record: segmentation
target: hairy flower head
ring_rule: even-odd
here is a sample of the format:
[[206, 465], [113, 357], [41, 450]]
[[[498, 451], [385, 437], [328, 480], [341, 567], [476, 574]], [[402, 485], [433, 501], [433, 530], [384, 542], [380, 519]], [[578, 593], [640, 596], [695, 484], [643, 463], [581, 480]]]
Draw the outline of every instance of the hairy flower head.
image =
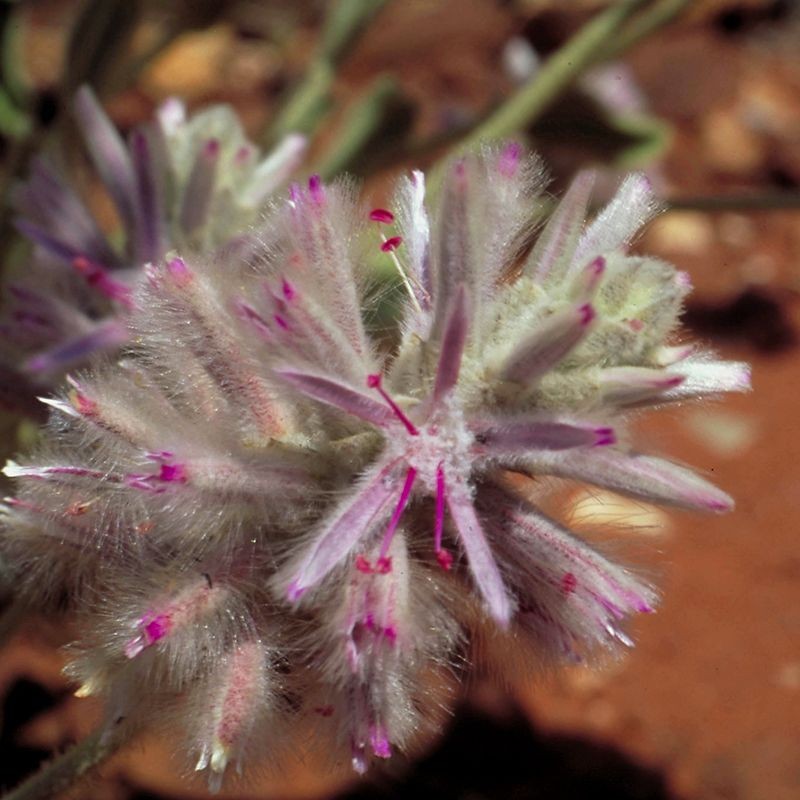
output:
[[154, 120], [133, 129], [127, 142], [119, 134], [88, 87], [81, 88], [75, 98], [74, 115], [90, 159], [116, 213], [119, 229], [107, 236], [87, 204], [50, 158], [37, 157], [27, 181], [16, 188], [12, 199], [17, 229], [34, 245], [34, 259], [23, 280], [9, 287], [8, 308], [0, 332], [13, 362], [23, 355], [23, 371], [42, 384], [87, 361], [94, 352], [117, 349], [128, 337], [125, 319], [131, 308], [135, 287], [145, 264], [160, 261], [168, 251], [207, 253], [236, 244], [252, 225], [270, 197], [298, 165], [306, 145], [303, 136], [290, 135], [266, 158], [247, 140], [235, 112], [226, 105], [212, 106], [188, 118], [182, 102], [171, 98], [158, 109]]
[[[731, 498], [686, 468], [632, 449], [623, 430], [628, 412], [707, 394], [748, 388], [749, 370], [674, 341], [688, 279], [667, 263], [628, 253], [628, 245], [655, 207], [646, 178], [633, 174], [589, 224], [585, 220], [593, 178], [581, 173], [534, 240], [531, 228], [545, 215], [539, 166], [513, 145], [452, 162], [433, 208], [426, 207], [424, 176], [417, 171], [401, 182], [392, 208], [360, 212], [347, 184], [295, 186], [264, 223], [257, 247], [209, 259], [169, 257], [150, 268], [133, 301], [131, 342], [124, 357], [73, 380], [67, 393], [47, 401], [54, 409], [45, 443], [30, 461], [4, 469], [19, 482], [19, 494], [8, 502], [1, 551], [17, 569], [20, 588], [33, 604], [71, 603], [81, 631], [71, 670], [87, 692], [107, 694], [113, 714], [146, 720], [168, 708], [192, 736], [197, 766], [218, 776], [254, 742], [275, 742], [275, 725], [313, 717], [346, 747], [357, 771], [409, 744], [432, 710], [431, 669], [448, 666], [479, 628], [495, 628], [555, 659], [575, 659], [629, 640], [622, 627], [627, 616], [654, 608], [654, 592], [546, 513], [517, 485], [544, 476], [582, 481], [645, 500], [707, 511], [728, 511]], [[367, 280], [360, 267], [362, 245], [377, 239], [396, 262], [406, 297], [392, 344], [368, 331], [364, 311]]]

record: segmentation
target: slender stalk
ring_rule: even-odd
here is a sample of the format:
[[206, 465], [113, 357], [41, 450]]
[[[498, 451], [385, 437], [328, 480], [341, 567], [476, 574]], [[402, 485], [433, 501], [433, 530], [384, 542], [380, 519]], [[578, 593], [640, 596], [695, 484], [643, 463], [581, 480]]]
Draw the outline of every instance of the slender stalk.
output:
[[267, 130], [264, 137], [267, 146], [274, 143], [291, 132], [312, 135], [328, 108], [337, 66], [377, 12], [384, 6], [387, 0], [337, 0], [329, 3], [318, 47], [305, 75], [292, 91], [273, 124]]
[[596, 61], [608, 41], [619, 35], [620, 28], [649, 0], [622, 0], [595, 16], [541, 66], [534, 76], [482, 123], [477, 126], [459, 145], [459, 150], [467, 149], [482, 141], [505, 138], [526, 128], [590, 65]]
[[59, 794], [73, 787], [81, 780], [115, 753], [127, 739], [117, 731], [113, 733], [97, 731], [68, 750], [45, 764], [40, 770], [14, 789], [3, 796], [2, 800], [54, 800]]
[[360, 153], [362, 149], [373, 137], [382, 125], [387, 108], [397, 96], [397, 86], [394, 80], [386, 74], [374, 79], [363, 95], [348, 110], [341, 123], [339, 132], [331, 146], [320, 161], [312, 170], [327, 179], [349, 168]]
[[658, 0], [651, 8], [646, 9], [623, 28], [601, 53], [602, 60], [608, 60], [616, 58], [633, 46], [659, 29], [676, 19], [690, 4], [692, 0]]

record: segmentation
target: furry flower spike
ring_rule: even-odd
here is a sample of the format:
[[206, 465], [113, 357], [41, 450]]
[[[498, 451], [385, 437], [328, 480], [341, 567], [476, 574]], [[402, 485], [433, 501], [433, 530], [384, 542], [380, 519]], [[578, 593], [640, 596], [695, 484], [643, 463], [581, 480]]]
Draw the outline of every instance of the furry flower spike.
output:
[[43, 155], [34, 160], [29, 178], [13, 191], [14, 225], [35, 248], [24, 278], [9, 286], [6, 313], [0, 321], [0, 365], [4, 359], [38, 385], [55, 385], [68, 369], [80, 368], [96, 353], [114, 351], [127, 340], [131, 298], [146, 263], [159, 261], [170, 251], [207, 254], [239, 245], [273, 193], [285, 184], [302, 159], [306, 144], [304, 137], [290, 133], [266, 158], [246, 137], [235, 111], [226, 105], [213, 105], [189, 117], [181, 100], [169, 99], [159, 107], [154, 120], [136, 127], [125, 142], [87, 85], [76, 92], [73, 115], [99, 179], [120, 223], [109, 237], [84, 199], [52, 159]]
[[[70, 669], [85, 692], [109, 697], [109, 719], [150, 720], [168, 715], [183, 732], [198, 765], [218, 783], [228, 764], [272, 748], [307, 717], [328, 728], [359, 770], [410, 745], [435, 704], [431, 666], [448, 667], [480, 628], [496, 628], [554, 658], [577, 658], [629, 640], [622, 627], [627, 616], [653, 609], [655, 594], [629, 571], [605, 557], [541, 509], [519, 482], [550, 487], [540, 476], [584, 482], [647, 501], [715, 512], [730, 510], [731, 498], [683, 466], [632, 450], [623, 431], [629, 411], [749, 387], [749, 370], [675, 341], [677, 320], [690, 282], [667, 263], [627, 252], [630, 241], [655, 210], [649, 184], [641, 174], [626, 178], [615, 198], [586, 224], [592, 177], [581, 173], [535, 237], [546, 207], [538, 163], [512, 144], [451, 162], [434, 207], [426, 207], [424, 176], [418, 172], [401, 181], [392, 208], [360, 212], [346, 184], [294, 186], [262, 226], [260, 242], [248, 254], [206, 261], [170, 256], [153, 268], [133, 299], [131, 344], [123, 358], [70, 381], [67, 393], [47, 401], [54, 409], [45, 443], [31, 460], [4, 468], [20, 489], [7, 504], [1, 551], [17, 569], [19, 587], [32, 604], [53, 606], [69, 598], [79, 632]], [[358, 261], [369, 242], [393, 258], [406, 294], [392, 347], [369, 333], [364, 314], [367, 279]]]

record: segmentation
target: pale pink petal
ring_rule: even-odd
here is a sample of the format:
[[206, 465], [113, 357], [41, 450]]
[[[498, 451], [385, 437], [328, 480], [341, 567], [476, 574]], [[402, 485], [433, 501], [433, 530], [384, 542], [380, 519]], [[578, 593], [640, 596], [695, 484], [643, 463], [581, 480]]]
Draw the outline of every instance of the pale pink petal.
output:
[[684, 376], [675, 371], [637, 367], [620, 366], [601, 370], [598, 375], [598, 384], [605, 402], [620, 406], [664, 402], [668, 399], [668, 392], [673, 391], [685, 381]]
[[133, 166], [129, 153], [120, 135], [102, 108], [92, 90], [86, 85], [78, 90], [74, 100], [75, 118], [87, 143], [87, 150], [104, 184], [107, 188], [129, 231], [135, 231], [137, 214], [136, 203], [137, 190]]
[[369, 396], [333, 379], [288, 368], [279, 368], [273, 372], [303, 394], [380, 427], [391, 427], [394, 422], [394, 417], [390, 409]]
[[397, 460], [385, 464], [380, 464], [367, 474], [355, 491], [332, 512], [326, 524], [315, 538], [295, 570], [287, 592], [290, 601], [297, 601], [307, 590], [315, 585], [348, 556], [359, 540], [369, 532], [372, 524], [386, 507], [391, 499], [401, 491], [401, 479], [397, 469]]
[[636, 173], [627, 177], [615, 196], [597, 216], [581, 237], [575, 252], [572, 264], [572, 269], [580, 269], [589, 259], [626, 247], [645, 223], [650, 220], [657, 210], [657, 204], [653, 196], [650, 180], [643, 173]]
[[261, 204], [271, 194], [288, 181], [291, 176], [298, 168], [302, 162], [308, 145], [307, 137], [296, 133], [291, 133], [284, 137], [275, 148], [254, 170], [241, 199], [244, 204], [255, 206]]
[[671, 400], [680, 400], [717, 393], [747, 391], [751, 389], [751, 371], [748, 364], [741, 362], [698, 361], [685, 361], [673, 367], [672, 372], [683, 377], [683, 381], [665, 393], [665, 398]]
[[430, 223], [424, 202], [425, 196], [425, 178], [423, 172], [414, 170], [410, 178], [402, 179], [397, 195], [397, 221], [405, 244], [406, 264], [411, 285], [420, 307], [425, 311], [430, 310], [432, 291], [430, 256]]
[[500, 370], [499, 377], [503, 380], [524, 384], [532, 382], [561, 361], [582, 339], [588, 330], [595, 315], [592, 305], [583, 304], [555, 314], [536, 327], [528, 338], [517, 344], [505, 360]]
[[443, 334], [433, 395], [434, 401], [440, 401], [456, 384], [458, 379], [462, 357], [469, 330], [468, 300], [466, 290], [463, 284], [455, 290]]
[[533, 473], [554, 475], [586, 482], [651, 502], [677, 505], [681, 507], [721, 512], [733, 509], [733, 501], [728, 495], [688, 469], [656, 457], [623, 452], [613, 449], [597, 448], [578, 452], [543, 452], [525, 461]]
[[504, 627], [509, 624], [512, 613], [512, 606], [501, 575], [476, 512], [467, 486], [458, 480], [448, 480], [446, 486], [447, 504], [467, 556], [471, 572], [492, 616], [498, 624]]
[[578, 174], [546, 225], [526, 263], [525, 270], [538, 283], [543, 283], [552, 277], [557, 278], [561, 276], [571, 261], [583, 224], [589, 199], [595, 179], [595, 174], [589, 170]]
[[472, 426], [481, 450], [490, 456], [524, 452], [532, 449], [555, 450], [563, 450], [578, 447], [589, 447], [609, 445], [615, 443], [615, 436], [612, 428], [542, 419], [512, 419], [506, 420], [484, 420]]

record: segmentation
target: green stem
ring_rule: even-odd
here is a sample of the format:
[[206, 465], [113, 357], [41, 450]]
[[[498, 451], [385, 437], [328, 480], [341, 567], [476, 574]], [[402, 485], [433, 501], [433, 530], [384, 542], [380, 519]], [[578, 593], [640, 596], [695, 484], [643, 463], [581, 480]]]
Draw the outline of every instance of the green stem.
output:
[[76, 785], [81, 779], [113, 755], [125, 741], [125, 737], [112, 733], [97, 731], [65, 752], [45, 764], [40, 770], [14, 789], [3, 796], [2, 800], [52, 800], [60, 794]]
[[562, 47], [545, 62], [532, 78], [463, 140], [457, 149], [462, 150], [472, 147], [479, 142], [505, 138], [527, 128], [586, 68], [597, 60], [598, 55], [609, 40], [618, 35], [621, 26], [649, 0], [622, 0], [594, 17], [585, 25]]
[[337, 66], [377, 12], [384, 6], [387, 0], [337, 0], [328, 4], [328, 12], [324, 21], [319, 45], [305, 75], [293, 89], [274, 122], [266, 131], [264, 138], [267, 145], [273, 144], [289, 133], [313, 134], [328, 109]]
[[645, 10], [631, 21], [609, 44], [601, 53], [601, 60], [611, 60], [618, 57], [636, 44], [675, 19], [689, 6], [692, 0], [659, 0], [649, 9]]
[[328, 179], [350, 167], [363, 148], [373, 137], [384, 121], [386, 111], [398, 92], [396, 83], [390, 76], [384, 75], [375, 79], [370, 85], [364, 95], [360, 98], [348, 109], [340, 126], [340, 131], [334, 140], [332, 145], [312, 171], [320, 174], [324, 179]]

